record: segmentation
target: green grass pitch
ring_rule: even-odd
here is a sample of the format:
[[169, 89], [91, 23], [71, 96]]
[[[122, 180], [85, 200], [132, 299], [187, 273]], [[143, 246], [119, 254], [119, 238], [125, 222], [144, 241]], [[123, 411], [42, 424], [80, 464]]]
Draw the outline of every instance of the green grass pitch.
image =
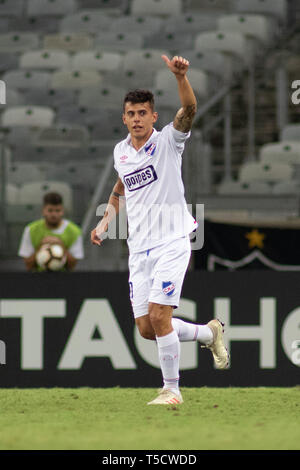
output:
[[147, 402], [155, 397], [157, 389], [141, 388], [87, 388], [65, 389], [61, 388], [43, 389], [0, 389], [0, 450], [7, 450], [181, 450], [300, 450], [300, 386], [287, 388], [269, 388], [265, 387], [251, 388], [182, 388], [184, 403], [178, 406], [147, 406]]

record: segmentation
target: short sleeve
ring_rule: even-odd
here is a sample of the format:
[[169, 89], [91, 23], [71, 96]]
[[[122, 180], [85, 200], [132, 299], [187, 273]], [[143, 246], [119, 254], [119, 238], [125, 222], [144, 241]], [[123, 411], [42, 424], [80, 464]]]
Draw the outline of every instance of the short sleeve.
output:
[[30, 230], [29, 226], [26, 226], [23, 232], [22, 236], [18, 253], [19, 256], [25, 258], [29, 257], [34, 254], [35, 250], [31, 240], [30, 234]]
[[74, 243], [70, 246], [68, 251], [69, 251], [72, 256], [76, 259], [83, 259], [84, 257], [83, 242], [82, 235], [79, 235]]
[[184, 133], [175, 129], [173, 125], [173, 121], [163, 128], [162, 133], [163, 133], [168, 136], [168, 140], [170, 144], [173, 148], [176, 153], [181, 156], [184, 150], [185, 144], [187, 140], [190, 136], [191, 135], [191, 131]]

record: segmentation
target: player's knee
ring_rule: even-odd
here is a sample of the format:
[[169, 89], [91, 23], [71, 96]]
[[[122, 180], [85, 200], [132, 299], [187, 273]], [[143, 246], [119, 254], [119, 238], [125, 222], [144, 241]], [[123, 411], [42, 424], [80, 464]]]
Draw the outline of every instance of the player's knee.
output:
[[150, 321], [152, 325], [154, 328], [154, 330], [156, 326], [161, 324], [165, 319], [165, 306], [156, 304], [150, 304], [149, 309], [149, 313]]
[[150, 340], [155, 340], [155, 336], [156, 337], [154, 332], [153, 329], [151, 329], [143, 327], [137, 327], [139, 328], [139, 332], [141, 336], [145, 339]]

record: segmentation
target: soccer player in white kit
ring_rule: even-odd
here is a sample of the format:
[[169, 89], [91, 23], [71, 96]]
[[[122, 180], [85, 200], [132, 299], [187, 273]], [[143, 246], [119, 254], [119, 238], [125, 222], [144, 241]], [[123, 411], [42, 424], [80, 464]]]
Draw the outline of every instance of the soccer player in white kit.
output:
[[179, 387], [179, 375], [180, 341], [198, 341], [211, 350], [216, 367], [222, 369], [228, 367], [228, 354], [223, 341], [223, 325], [217, 318], [204, 325], [195, 325], [173, 317], [173, 309], [178, 307], [184, 277], [190, 260], [191, 248], [189, 235], [198, 225], [188, 210], [184, 195], [184, 188], [181, 175], [181, 161], [185, 143], [189, 136], [197, 106], [196, 98], [187, 76], [189, 63], [186, 59], [176, 56], [171, 60], [166, 56], [161, 56], [165, 63], [176, 78], [181, 106], [173, 121], [159, 132], [152, 128], [158, 117], [154, 109], [154, 102], [152, 92], [145, 90], [136, 90], [127, 94], [124, 100], [123, 111], [123, 121], [129, 132], [128, 137], [116, 145], [114, 151], [114, 166], [119, 176], [108, 202], [108, 208], [99, 224], [91, 233], [91, 242], [101, 246], [103, 235], [112, 219], [120, 211], [122, 196], [125, 196], [129, 230], [128, 244], [129, 250], [129, 281], [130, 295], [135, 321], [141, 335], [148, 340], [156, 340], [163, 381], [163, 387], [156, 398], [147, 404], [179, 404], [183, 402]]

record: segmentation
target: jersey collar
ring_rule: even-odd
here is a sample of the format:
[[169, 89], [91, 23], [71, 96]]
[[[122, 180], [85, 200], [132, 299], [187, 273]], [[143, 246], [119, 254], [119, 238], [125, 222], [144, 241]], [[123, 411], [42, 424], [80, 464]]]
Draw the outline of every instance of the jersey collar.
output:
[[[151, 141], [155, 135], [159, 133], [158, 132], [155, 128], [153, 128], [152, 133], [149, 138], [145, 143], [137, 152], [139, 152], [147, 146]], [[129, 133], [126, 139], [126, 144], [133, 148], [131, 140], [131, 136], [130, 133]]]

